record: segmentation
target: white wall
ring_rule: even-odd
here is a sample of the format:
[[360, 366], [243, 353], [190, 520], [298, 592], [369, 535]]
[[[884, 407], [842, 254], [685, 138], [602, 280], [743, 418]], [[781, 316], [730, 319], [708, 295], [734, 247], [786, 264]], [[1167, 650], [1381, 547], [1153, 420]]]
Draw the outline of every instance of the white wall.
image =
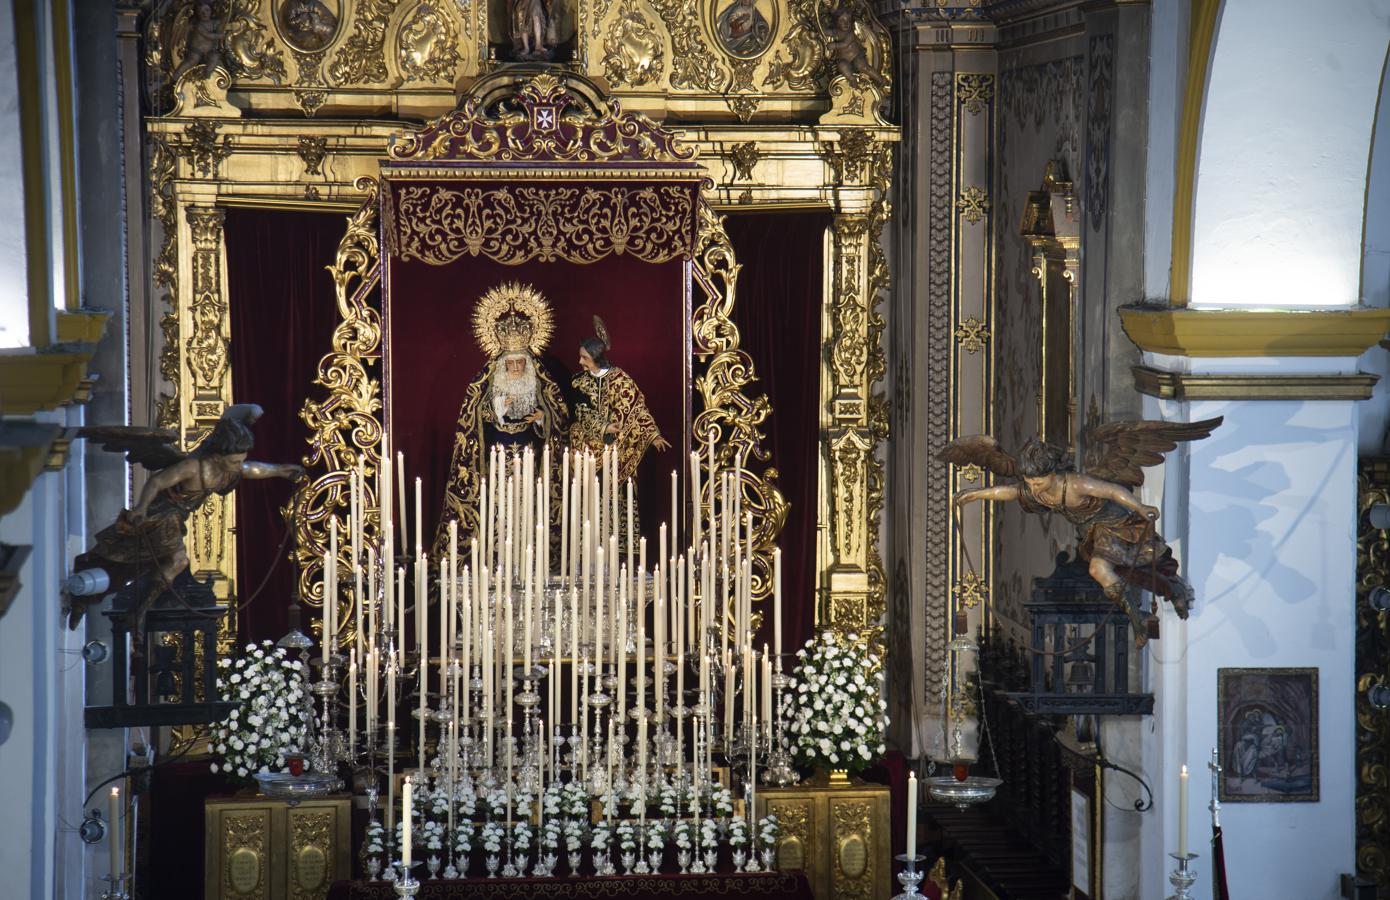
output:
[[1344, 306], [1358, 303], [1362, 222], [1370, 132], [1390, 30], [1390, 5], [1378, 0], [1346, 0], [1313, 10], [1299, 0], [1225, 0], [1217, 33], [1201, 134], [1195, 202], [1192, 301], [1193, 306]]
[[[1145, 824], [1145, 899], [1165, 897], [1167, 854], [1176, 848], [1177, 771], [1184, 762], [1192, 771], [1188, 821], [1191, 851], [1200, 854], [1196, 898], [1211, 898], [1207, 761], [1217, 742], [1217, 669], [1225, 667], [1316, 667], [1319, 671], [1320, 800], [1315, 803], [1226, 804], [1222, 811], [1227, 869], [1233, 898], [1333, 899], [1339, 896], [1338, 876], [1355, 868], [1354, 613], [1357, 410], [1354, 402], [1246, 401], [1181, 403], [1146, 399], [1145, 417], [1189, 421], [1222, 414], [1223, 426], [1168, 464], [1162, 529], [1177, 550], [1198, 597], [1191, 618], [1184, 624], [1165, 609], [1162, 639], [1149, 650], [1150, 686], [1156, 695], [1155, 727], [1145, 746], [1145, 769], [1155, 781], [1158, 807]], [[1223, 361], [1207, 370], [1241, 370], [1242, 361]]]
[[23, 174], [21, 166], [18, 81], [15, 51], [15, 27], [12, 0], [0, 0], [0, 349], [29, 346], [27, 290], [24, 249]]
[[[1367, 182], [1361, 278], [1361, 301], [1364, 305], [1383, 308], [1390, 307], [1390, 89], [1390, 65], [1383, 68]], [[1376, 385], [1372, 399], [1360, 405], [1360, 450], [1363, 455], [1378, 455], [1386, 453], [1390, 426], [1390, 353], [1380, 347], [1373, 347], [1362, 356], [1360, 367], [1362, 371], [1379, 375], [1382, 380]], [[1390, 53], [1385, 60], [1390, 63]]]

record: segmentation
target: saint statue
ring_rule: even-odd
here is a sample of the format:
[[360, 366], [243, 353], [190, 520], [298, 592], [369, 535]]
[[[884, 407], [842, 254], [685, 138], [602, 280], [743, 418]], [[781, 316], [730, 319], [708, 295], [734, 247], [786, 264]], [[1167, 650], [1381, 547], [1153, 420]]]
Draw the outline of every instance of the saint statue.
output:
[[1029, 513], [1059, 513], [1077, 529], [1079, 555], [1089, 563], [1089, 573], [1107, 597], [1126, 610], [1134, 625], [1137, 645], [1144, 645], [1157, 618], [1142, 619], [1126, 598], [1127, 587], [1133, 585], [1169, 600], [1180, 617], [1187, 618], [1193, 597], [1191, 587], [1178, 573], [1178, 563], [1156, 527], [1159, 510], [1144, 504], [1131, 492], [1143, 483], [1142, 467], [1163, 462], [1162, 454], [1175, 449], [1178, 443], [1206, 438], [1223, 420], [1218, 418], [1191, 423], [1151, 421], [1116, 422], [1091, 428], [1086, 435], [1085, 473], [1074, 471], [1064, 448], [1031, 439], [1016, 458], [1002, 450], [991, 436], [977, 435], [956, 439], [940, 452], [938, 459], [958, 465], [974, 464], [1003, 477], [1019, 479], [1012, 483], [963, 491], [955, 496], [957, 507], [976, 500], [1016, 501]]
[[549, 59], [557, 42], [554, 4], [557, 0], [508, 0], [511, 23], [511, 37], [516, 57], [522, 60], [542, 60]]
[[616, 446], [619, 481], [635, 479], [639, 465], [649, 446], [663, 452], [669, 447], [647, 406], [642, 392], [630, 375], [610, 363], [607, 356], [610, 345], [607, 331], [601, 319], [594, 316], [595, 336], [581, 341], [579, 352], [580, 371], [573, 379], [574, 419], [570, 427], [569, 444], [575, 452], [588, 451], [599, 457], [605, 446]]
[[440, 534], [446, 534], [449, 521], [458, 521], [461, 535], [470, 533], [476, 528], [481, 478], [491, 447], [499, 445], [517, 452], [531, 446], [539, 458], [542, 447], [562, 433], [569, 413], [558, 385], [538, 360], [553, 331], [551, 311], [544, 297], [531, 286], [510, 283], [489, 289], [477, 302], [474, 315], [474, 334], [489, 360], [470, 382], [457, 419], [457, 432], [445, 492]]

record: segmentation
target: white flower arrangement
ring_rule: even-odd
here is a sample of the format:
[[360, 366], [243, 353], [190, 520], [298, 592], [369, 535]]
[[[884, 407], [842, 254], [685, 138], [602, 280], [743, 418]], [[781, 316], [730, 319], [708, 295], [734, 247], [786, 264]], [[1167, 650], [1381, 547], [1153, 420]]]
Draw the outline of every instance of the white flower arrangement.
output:
[[548, 851], [558, 850], [563, 832], [563, 827], [561, 823], [552, 818], [547, 818], [540, 836], [540, 844], [542, 849]]
[[616, 826], [616, 833], [620, 850], [625, 851], [634, 851], [637, 847], [637, 840], [636, 829], [632, 821], [628, 820], [623, 820]]
[[383, 857], [385, 853], [385, 828], [378, 820], [372, 819], [366, 828], [364, 844], [364, 853], [366, 857]]
[[830, 632], [824, 632], [796, 653], [801, 662], [796, 673], [796, 688], [792, 695], [792, 718], [790, 729], [798, 762], [808, 766], [856, 771], [866, 767], [885, 752], [883, 737], [887, 722], [886, 703], [883, 697], [883, 675], [879, 657], [863, 648], [852, 634], [842, 639]]
[[721, 817], [732, 816], [734, 809], [733, 797], [730, 790], [722, 785], [716, 785], [710, 793], [709, 800], [714, 812]]
[[749, 836], [747, 821], [741, 816], [732, 818], [729, 824], [728, 841], [731, 847], [740, 848], [747, 845]]
[[679, 794], [676, 788], [670, 783], [663, 782], [658, 791], [658, 808], [664, 816], [675, 816]]
[[590, 804], [589, 795], [587, 789], [580, 782], [572, 781], [566, 783], [563, 788], [563, 797], [562, 804], [564, 813], [568, 816], [585, 818], [589, 817]]
[[694, 822], [690, 820], [681, 820], [676, 823], [673, 834], [674, 840], [677, 847], [681, 850], [690, 850], [693, 846], [695, 837], [696, 829]]
[[434, 821], [427, 821], [422, 828], [423, 845], [425, 849], [432, 851], [443, 851], [445, 839], [445, 825]]
[[508, 800], [507, 791], [500, 789], [495, 789], [485, 794], [484, 801], [491, 816], [495, 818], [505, 818], [508, 806]]
[[481, 841], [485, 851], [491, 855], [500, 852], [505, 833], [505, 828], [503, 824], [489, 820], [482, 828]]
[[762, 847], [773, 847], [780, 838], [782, 831], [780, 824], [775, 814], [770, 814], [765, 816], [759, 821], [757, 830], [758, 842]]
[[216, 685], [220, 695], [238, 704], [227, 719], [212, 726], [211, 745], [217, 760], [211, 764], [211, 770], [249, 781], [257, 772], [287, 771], [285, 752], [298, 750], [304, 746], [307, 733], [303, 702], [304, 696], [302, 662], [290, 658], [285, 650], [265, 641], [260, 644], [246, 644], [242, 657], [218, 659]]
[[711, 848], [717, 845], [718, 841], [718, 824], [715, 819], [707, 818], [702, 820], [701, 824], [700, 833], [701, 842], [704, 847]]
[[669, 836], [669, 829], [665, 820], [660, 819], [648, 820], [644, 837], [648, 850], [658, 852], [663, 850]]
[[602, 821], [592, 827], [590, 835], [590, 846], [594, 853], [596, 858], [606, 854], [609, 850], [611, 839], [611, 833], [606, 822]]
[[530, 849], [533, 836], [531, 827], [529, 822], [522, 820], [514, 823], [511, 838], [512, 850], [523, 854]]
[[564, 839], [567, 850], [574, 852], [578, 852], [582, 850], [586, 842], [586, 824], [583, 820], [575, 819], [569, 819], [564, 822], [563, 829]]
[[466, 866], [466, 862], [473, 849], [473, 839], [475, 835], [475, 827], [472, 821], [465, 820], [456, 820], [454, 834], [453, 833], [455, 855], [461, 860], [461, 864]]

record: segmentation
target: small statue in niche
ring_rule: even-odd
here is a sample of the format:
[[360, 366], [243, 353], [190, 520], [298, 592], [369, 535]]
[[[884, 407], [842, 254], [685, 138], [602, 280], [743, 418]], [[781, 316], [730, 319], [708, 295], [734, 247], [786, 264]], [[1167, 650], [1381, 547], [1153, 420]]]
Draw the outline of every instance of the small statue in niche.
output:
[[842, 7], [833, 14], [831, 24], [826, 30], [827, 43], [826, 48], [828, 61], [838, 75], [846, 79], [851, 85], [860, 86], [860, 82], [866, 82], [885, 96], [891, 87], [870, 60], [870, 44], [875, 38], [868, 28], [857, 21], [850, 10]]
[[511, 34], [514, 56], [519, 60], [540, 61], [552, 59], [557, 42], [556, 31], [556, 0], [508, 0], [511, 24]]
[[338, 20], [333, 11], [321, 0], [285, 0], [280, 9], [281, 21], [287, 35], [299, 49], [307, 51], [321, 50], [331, 42], [337, 30]]
[[[100, 442], [103, 449], [125, 453], [129, 462], [141, 464], [151, 474], [132, 509], [122, 511], [113, 524], [97, 533], [94, 547], [74, 561], [75, 580], [85, 574], [99, 585], [102, 579], [95, 571], [100, 569], [113, 592], [121, 585], [135, 583], [138, 593], [129, 609], [135, 613], [134, 635], [142, 634], [143, 618], [151, 603], [174, 584], [175, 579], [190, 567], [185, 541], [187, 519], [213, 495], [227, 495], [244, 479], [286, 478], [298, 481], [304, 477], [304, 468], [296, 464], [270, 464], [246, 459], [255, 442], [250, 428], [263, 412], [257, 404], [240, 404], [228, 407], [207, 437], [187, 455], [173, 446], [177, 432], [118, 426], [81, 428], [78, 435]], [[75, 630], [88, 606], [99, 603], [106, 590], [70, 597], [69, 626]]]
[[181, 61], [173, 73], [171, 80], [176, 85], [182, 76], [196, 68], [200, 70], [200, 77], [205, 78], [216, 68], [224, 66], [221, 45], [227, 34], [227, 21], [216, 17], [213, 3], [208, 0], [200, 0], [194, 6], [194, 15], [192, 21], [182, 18], [178, 22], [186, 31], [186, 40], [181, 41], [176, 33], [173, 46], [184, 43], [184, 51]]
[[1126, 421], [1095, 426], [1086, 433], [1085, 474], [1074, 471], [1067, 452], [1062, 447], [1031, 439], [1016, 458], [1000, 449], [998, 442], [987, 434], [962, 437], [950, 443], [938, 455], [938, 459], [958, 465], [977, 465], [1001, 477], [1019, 479], [1013, 483], [962, 491], [954, 497], [957, 507], [976, 500], [1018, 501], [1027, 513], [1059, 513], [1078, 530], [1078, 555], [1089, 563], [1089, 572], [1110, 599], [1125, 609], [1134, 625], [1137, 646], [1147, 642], [1150, 622], [1156, 624], [1156, 617], [1141, 618], [1137, 609], [1125, 599], [1129, 584], [1169, 599], [1180, 618], [1187, 618], [1192, 600], [1192, 588], [1178, 573], [1178, 564], [1155, 525], [1160, 511], [1141, 502], [1132, 492], [1144, 482], [1142, 468], [1163, 462], [1163, 454], [1176, 448], [1178, 443], [1206, 438], [1223, 420], [1219, 417], [1197, 422]]

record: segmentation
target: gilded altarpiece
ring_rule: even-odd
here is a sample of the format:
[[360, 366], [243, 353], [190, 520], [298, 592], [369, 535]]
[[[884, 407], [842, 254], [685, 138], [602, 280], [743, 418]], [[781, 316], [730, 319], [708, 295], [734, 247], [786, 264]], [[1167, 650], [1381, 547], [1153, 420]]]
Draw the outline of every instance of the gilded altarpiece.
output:
[[[820, 622], [878, 640], [885, 606], [878, 519], [884, 500], [884, 467], [877, 451], [889, 428], [888, 411], [878, 388], [885, 374], [880, 303], [890, 286], [879, 238], [891, 211], [886, 198], [897, 128], [886, 124], [882, 108], [892, 72], [888, 36], [866, 4], [805, 0], [762, 12], [769, 28], [754, 43], [731, 42], [719, 31], [719, 0], [580, 0], [574, 8], [573, 57], [562, 64], [515, 66], [499, 61], [487, 5], [417, 0], [335, 0], [329, 17], [289, 20], [272, 0], [229, 0], [218, 46], [220, 68], [203, 70], [207, 55], [191, 40], [193, 3], [158, 3], [144, 21], [142, 86], [153, 115], [146, 124], [156, 336], [137, 336], [132, 351], [157, 357], [161, 383], [149, 401], [160, 424], [179, 428], [186, 444], [195, 443], [230, 400], [229, 309], [246, 298], [228, 297], [220, 211], [231, 204], [341, 211], [352, 217], [331, 276], [339, 283], [341, 312], [368, 305], [379, 238], [363, 200], [392, 141], [408, 123], [461, 109], [460, 94], [476, 96], [480, 77], [512, 89], [544, 72], [594, 85], [590, 100], [618, 99], [625, 113], [643, 113], [674, 128], [711, 180], [701, 193], [699, 257], [709, 265], [695, 286], [720, 298], [709, 309], [733, 302], [738, 266], [716, 226], [719, 209], [825, 208], [836, 217], [824, 251], [822, 418], [817, 607]], [[328, 510], [340, 508], [342, 484], [331, 477], [352, 455], [329, 456], [318, 415], [354, 422], [353, 446], [370, 443], [381, 407], [362, 381], [310, 416], [310, 462], [320, 477], [299, 499], [304, 555], [315, 549]], [[189, 522], [195, 572], [214, 577], [219, 597], [237, 598], [234, 507], [224, 502]], [[742, 452], [751, 453], [758, 393], [734, 388], [715, 405], [743, 423]], [[712, 358], [737, 349], [713, 315], [692, 328]], [[369, 346], [375, 337], [368, 328], [335, 336], [342, 355]], [[854, 64], [829, 57], [830, 37], [864, 52]], [[775, 502], [763, 501], [766, 520], [776, 521]], [[301, 583], [314, 584], [312, 566], [304, 567]]]

